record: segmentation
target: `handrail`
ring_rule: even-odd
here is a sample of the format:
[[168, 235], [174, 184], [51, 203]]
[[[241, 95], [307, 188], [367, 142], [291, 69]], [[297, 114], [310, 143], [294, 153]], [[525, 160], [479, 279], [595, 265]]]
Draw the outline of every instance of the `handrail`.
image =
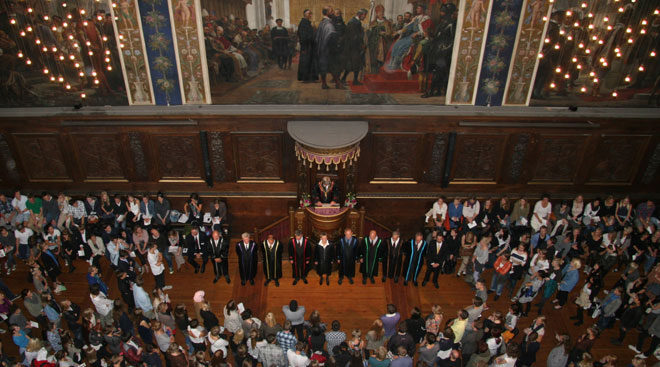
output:
[[376, 225], [380, 226], [381, 227], [389, 232], [393, 232], [393, 230], [388, 227], [377, 221], [371, 217], [365, 215], [365, 219], [370, 221]]
[[259, 229], [255, 227], [254, 232], [254, 237], [256, 241], [259, 238], [261, 234], [270, 229], [275, 227], [276, 226], [289, 219], [290, 219], [289, 215], [286, 215], [265, 227], [261, 229]]

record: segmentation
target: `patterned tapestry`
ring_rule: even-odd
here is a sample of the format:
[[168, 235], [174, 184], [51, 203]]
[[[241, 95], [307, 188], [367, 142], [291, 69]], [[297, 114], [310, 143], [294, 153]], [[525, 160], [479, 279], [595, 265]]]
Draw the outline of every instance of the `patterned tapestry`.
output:
[[134, 105], [151, 105], [155, 103], [153, 89], [148, 64], [146, 49], [142, 31], [142, 23], [140, 20], [140, 14], [136, 0], [120, 0], [110, 10], [115, 21], [117, 36], [120, 46], [120, 50], [119, 54], [127, 92], [129, 104]]
[[200, 0], [175, 0], [170, 9], [170, 15], [173, 20], [174, 34], [174, 47], [177, 54], [178, 68], [182, 90], [184, 104], [207, 104], [211, 102], [207, 62], [205, 51], [204, 38], [201, 16]]
[[149, 65], [156, 103], [159, 105], [177, 105], [182, 104], [181, 93], [172, 38], [172, 31], [169, 8], [167, 0], [139, 0], [139, 9], [142, 19], [142, 26], [146, 42]]
[[483, 106], [501, 106], [504, 94], [504, 89], [514, 46], [515, 36], [518, 26], [519, 18], [523, 0], [494, 0], [493, 3], [485, 50], [475, 104]]
[[462, 105], [472, 105], [475, 97], [476, 87], [483, 56], [487, 27], [489, 23], [492, 4], [492, 0], [468, 0], [460, 2], [457, 29], [453, 52], [453, 61], [451, 65], [450, 77], [447, 96], [447, 104]]
[[530, 99], [540, 52], [543, 45], [544, 35], [547, 27], [552, 5], [550, 0], [525, 0], [524, 4], [521, 11], [520, 22], [518, 32], [516, 39], [516, 47], [510, 67], [505, 94], [504, 105], [528, 105]]

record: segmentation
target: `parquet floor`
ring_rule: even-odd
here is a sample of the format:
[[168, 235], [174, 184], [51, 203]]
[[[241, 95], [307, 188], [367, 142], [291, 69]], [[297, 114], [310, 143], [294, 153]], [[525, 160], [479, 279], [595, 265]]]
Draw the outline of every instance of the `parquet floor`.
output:
[[[404, 286], [400, 280], [397, 285], [388, 280], [385, 284], [377, 278], [375, 284], [362, 285], [360, 276], [352, 286], [346, 281], [341, 285], [337, 284], [338, 276], [335, 271], [331, 276], [331, 284], [319, 286], [319, 276], [313, 271], [308, 275], [309, 285], [299, 282], [296, 286], [292, 286], [291, 269], [287, 261], [283, 263], [284, 277], [279, 288], [272, 283], [267, 287], [263, 286], [263, 272], [259, 272], [254, 286], [240, 286], [235, 252], [230, 253], [230, 271], [233, 275], [231, 285], [222, 280], [213, 285], [213, 272], [210, 265], [204, 274], [195, 274], [190, 266], [186, 265], [172, 275], [166, 274], [166, 283], [174, 287], [168, 293], [173, 304], [187, 303], [190, 316], [194, 315], [192, 296], [196, 290], [205, 290], [207, 300], [211, 302], [212, 308], [222, 322], [222, 308], [229, 299], [233, 299], [251, 309], [256, 317], [263, 318], [267, 312], [273, 312], [279, 323], [283, 322], [282, 306], [295, 299], [307, 309], [307, 317], [312, 310], [318, 310], [324, 322], [328, 324], [335, 319], [341, 321], [343, 331], [349, 334], [352, 329], [359, 328], [365, 333], [375, 319], [384, 313], [386, 304], [393, 303], [398, 307], [403, 319], [407, 318], [412, 307], [419, 306], [425, 316], [429, 313], [432, 305], [438, 304], [442, 306], [446, 319], [454, 317], [459, 309], [470, 305], [474, 293], [467, 283], [453, 275], [440, 275], [440, 289], [435, 288], [430, 283], [425, 287]], [[539, 366], [544, 366], [547, 355], [554, 345], [554, 334], [567, 332], [575, 339], [594, 321], [585, 315], [585, 325], [576, 328], [569, 317], [575, 314], [575, 305], [569, 305], [562, 310], [554, 311], [549, 303], [544, 309], [547, 319], [547, 331], [537, 358]], [[60, 277], [69, 290], [56, 297], [58, 301], [67, 298], [77, 303], [83, 308], [92, 307], [85, 278], [87, 263], [77, 260], [75, 273], [64, 274]], [[618, 354], [621, 365], [628, 364], [634, 353], [627, 349], [627, 344], [636, 343], [637, 331], [629, 331], [623, 346], [617, 347], [610, 344], [609, 339], [618, 335], [618, 328], [608, 330], [601, 335], [592, 351], [593, 355], [598, 358], [610, 353]], [[23, 288], [34, 289], [27, 281], [26, 265], [19, 264], [19, 270], [8, 276], [3, 275], [3, 279], [17, 295]], [[111, 298], [119, 298], [114, 275], [104, 262], [103, 278], [111, 289], [110, 294]], [[509, 301], [504, 295], [495, 303], [491, 296], [489, 302], [490, 309], [482, 314], [486, 317], [495, 310], [507, 312]], [[14, 355], [18, 352], [8, 332], [0, 336], [6, 353]], [[534, 308], [528, 317], [520, 319], [518, 326], [521, 330], [529, 325], [536, 312]], [[606, 279], [605, 290], [612, 286], [618, 277], [618, 273], [612, 273]], [[145, 289], [151, 289], [154, 283], [151, 275], [145, 274]], [[484, 275], [489, 282], [492, 270], [488, 270]], [[574, 292], [578, 291], [584, 281], [580, 281]], [[656, 362], [652, 356], [650, 362]], [[184, 345], [182, 338], [179, 343]]]

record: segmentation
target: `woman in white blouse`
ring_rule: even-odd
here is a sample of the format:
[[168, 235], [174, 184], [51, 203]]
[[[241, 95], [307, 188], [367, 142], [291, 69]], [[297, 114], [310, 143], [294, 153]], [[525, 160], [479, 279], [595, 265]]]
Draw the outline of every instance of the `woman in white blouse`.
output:
[[531, 226], [535, 232], [539, 231], [541, 226], [547, 226], [549, 222], [549, 217], [552, 211], [552, 206], [549, 200], [549, 194], [543, 194], [541, 200], [536, 202], [534, 208], [531, 222]]

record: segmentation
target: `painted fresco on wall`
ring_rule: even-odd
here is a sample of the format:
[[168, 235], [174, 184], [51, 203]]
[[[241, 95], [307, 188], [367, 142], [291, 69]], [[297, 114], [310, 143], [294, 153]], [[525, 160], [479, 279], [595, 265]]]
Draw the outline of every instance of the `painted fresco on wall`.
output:
[[[281, 24], [267, 25], [262, 29], [250, 29], [245, 20], [236, 18], [230, 14], [204, 13], [204, 32], [213, 104], [443, 104], [452, 56], [457, 9], [454, 1], [429, 1], [411, 6], [411, 11], [389, 20], [385, 15], [389, 11], [382, 5], [362, 0], [346, 7], [327, 8], [315, 1], [309, 12], [304, 13], [305, 8], [290, 10], [290, 14], [303, 14], [301, 19], [291, 19], [292, 27], [286, 28]], [[366, 13], [360, 13], [358, 3], [364, 3]], [[297, 1], [287, 2], [290, 6], [305, 2]], [[395, 0], [406, 6], [409, 0]]]
[[657, 54], [660, 50], [660, 0], [646, 1], [623, 0], [619, 1], [557, 1], [554, 5], [544, 42], [531, 98], [530, 105], [555, 106], [596, 106], [605, 103], [609, 106], [660, 106], [659, 85], [660, 66]]
[[61, 106], [88, 105], [127, 105], [123, 76], [119, 60], [114, 27], [108, 3], [104, 1], [37, 0], [28, 2], [10, 0], [1, 2], [0, 10], [0, 102], [3, 107], [28, 106]]

